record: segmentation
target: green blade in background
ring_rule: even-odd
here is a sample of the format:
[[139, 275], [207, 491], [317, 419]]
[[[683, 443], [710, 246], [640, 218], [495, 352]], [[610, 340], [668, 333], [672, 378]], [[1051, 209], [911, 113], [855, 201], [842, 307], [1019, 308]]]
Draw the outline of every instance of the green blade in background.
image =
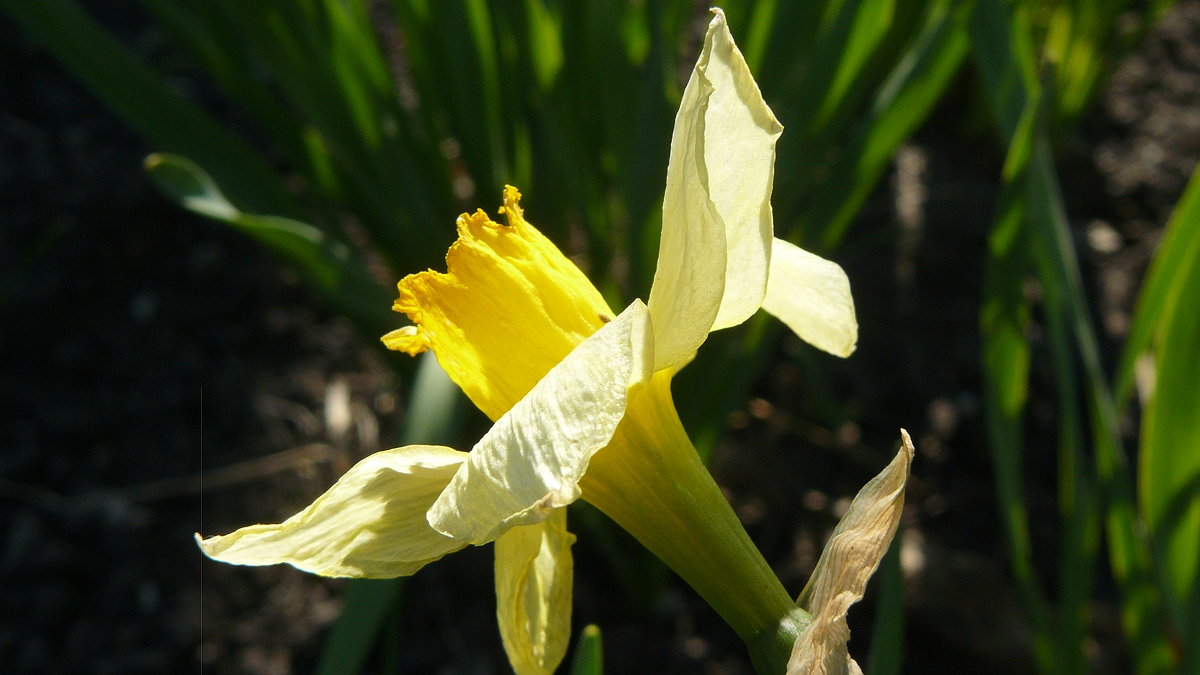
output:
[[394, 322], [390, 312], [390, 298], [386, 290], [371, 279], [363, 264], [346, 245], [333, 239], [316, 228], [290, 218], [252, 214], [241, 211], [225, 197], [218, 185], [203, 169], [190, 159], [178, 155], [157, 154], [146, 157], [145, 168], [154, 183], [166, 194], [191, 211], [229, 224], [265, 245], [281, 256], [321, 295], [337, 310], [349, 317], [366, 335], [383, 335]]
[[846, 25], [846, 32], [832, 36], [840, 41], [841, 50], [834, 62], [827, 84], [823, 89], [820, 104], [812, 118], [806, 121], [814, 128], [825, 127], [829, 121], [847, 101], [850, 89], [856, 84], [864, 84], [870, 80], [862, 76], [880, 43], [893, 25], [897, 9], [895, 0], [858, 0], [846, 3], [847, 6], [856, 6]]
[[[1200, 628], [1200, 385], [1200, 250], [1200, 171], [1196, 172], [1178, 205], [1157, 252], [1139, 304], [1125, 360], [1131, 369], [1133, 359], [1152, 347], [1156, 383], [1145, 407], [1139, 461], [1139, 507], [1149, 530], [1156, 562], [1163, 575], [1161, 582], [1174, 625], [1175, 636], [1183, 650], [1182, 672], [1200, 672], [1200, 645], [1194, 637]], [[1130, 371], [1122, 375], [1132, 380]]]
[[[1009, 551], [1009, 561], [1032, 626], [1035, 654], [1040, 668], [1047, 672], [1069, 672], [1080, 667], [1081, 643], [1075, 636], [1075, 607], [1068, 605], [1061, 618], [1052, 611], [1035, 569], [1022, 481], [1024, 421], [1031, 345], [1025, 333], [1029, 307], [1022, 288], [1033, 256], [1029, 246], [1038, 216], [1027, 195], [1029, 166], [1036, 138], [1036, 122], [1041, 97], [1027, 27], [1009, 14], [1011, 10], [1000, 1], [978, 0], [971, 14], [972, 47], [996, 120], [1009, 147], [1004, 170], [1004, 183], [998, 217], [991, 234], [981, 321], [985, 399], [991, 454], [997, 477], [997, 495]], [[1070, 359], [1069, 345], [1064, 343], [1063, 324], [1056, 315], [1048, 320], [1058, 376], [1074, 382], [1073, 363], [1063, 367], [1062, 358]], [[1079, 427], [1073, 389], [1060, 380], [1056, 389], [1060, 401], [1070, 396], [1064, 415], [1073, 415], [1063, 427], [1076, 432]], [[1078, 561], [1071, 545], [1062, 546], [1062, 559]], [[1072, 463], [1073, 472], [1060, 476], [1059, 492], [1078, 469], [1078, 463]], [[1070, 513], [1064, 513], [1064, 527], [1071, 529]], [[1069, 643], [1060, 631], [1069, 625]], [[1061, 298], [1050, 278], [1052, 296]], [[1061, 459], [1070, 449], [1059, 450]], [[1057, 304], [1047, 310], [1054, 315]], [[1078, 601], [1073, 592], [1069, 600]]]
[[900, 560], [901, 538], [898, 534], [893, 540], [888, 552], [881, 562], [878, 575], [878, 601], [870, 648], [866, 661], [866, 671], [872, 675], [899, 675], [902, 671], [905, 618], [904, 611], [904, 580]]
[[71, 0], [0, 0], [0, 8], [12, 16], [123, 120], [160, 149], [193, 157], [199, 164], [210, 167], [219, 183], [228, 186], [238, 201], [261, 213], [293, 214], [292, 202], [278, 178], [256, 152], [194, 105], [173, 92], [158, 75]]
[[1040, 53], [1045, 67], [1055, 72], [1055, 131], [1068, 133], [1088, 111], [1111, 71], [1131, 47], [1140, 43], [1146, 32], [1174, 0], [1108, 0], [1101, 2], [1066, 0], [1047, 2], [1040, 0], [1023, 0], [1023, 4], [1039, 24]]
[[1200, 625], [1200, 385], [1200, 312], [1197, 305], [1197, 291], [1200, 287], [1200, 265], [1194, 264], [1200, 255], [1199, 249], [1192, 252], [1192, 265], [1176, 280], [1188, 290], [1166, 309], [1168, 313], [1162, 319], [1156, 353], [1158, 382], [1144, 418], [1139, 466], [1139, 501], [1154, 547], [1154, 553], [1163, 575], [1162, 581], [1179, 640], [1183, 647], [1183, 672], [1200, 672], [1200, 644], [1195, 637]]
[[418, 368], [411, 392], [400, 440], [402, 444], [437, 444], [451, 446], [460, 441], [457, 430], [459, 425], [463, 399], [460, 395], [458, 387], [439, 365], [435, 354], [430, 351], [418, 357]]
[[1123, 408], [1130, 400], [1134, 390], [1136, 361], [1150, 349], [1160, 328], [1160, 318], [1164, 316], [1167, 306], [1176, 300], [1181, 291], [1177, 281], [1188, 273], [1187, 268], [1196, 264], [1194, 251], [1200, 246], [1200, 186], [1200, 171], [1195, 171], [1176, 208], [1170, 223], [1155, 253], [1153, 262], [1144, 281], [1119, 367], [1114, 378], [1114, 390], [1118, 404]]
[[1010, 185], [1001, 195], [996, 220], [989, 235], [989, 254], [985, 260], [984, 300], [980, 312], [981, 356], [984, 378], [983, 387], [989, 449], [996, 476], [995, 488], [1008, 549], [1009, 563], [1016, 581], [1017, 589], [1032, 625], [1034, 647], [1040, 664], [1053, 662], [1053, 645], [1049, 642], [1051, 613], [1034, 568], [1028, 514], [1022, 481], [1024, 414], [1028, 401], [1028, 383], [1032, 350], [1026, 336], [1030, 315], [1029, 304], [1022, 291], [1030, 263], [1022, 241], [1027, 236], [1025, 206], [1015, 195], [1016, 190]]
[[[1077, 398], [1078, 378], [1071, 333], [1071, 302], [1083, 300], [1071, 295], [1062, 276], [1045, 264], [1049, 257], [1040, 243], [1064, 221], [1054, 172], [1035, 172], [1031, 167], [1038, 165], [1043, 101], [1027, 17], [1012, 11], [999, 0], [978, 0], [970, 18], [973, 47], [996, 120], [1009, 149], [1004, 168], [1004, 191], [988, 264], [982, 331], [989, 434], [997, 477], [997, 493], [1010, 551], [1010, 561], [1033, 626], [1035, 651], [1040, 667], [1047, 672], [1080, 672], [1084, 666], [1082, 649], [1086, 628], [1085, 608], [1095, 567], [1097, 528], [1097, 514], [1091, 476], [1083, 460], [1083, 417]], [[1059, 421], [1057, 438], [1059, 518], [1064, 533], [1060, 550], [1059, 596], [1052, 612], [1034, 568], [1027, 517], [1019, 483], [1023, 453], [1022, 420], [1027, 400], [1014, 409], [1004, 404], [1002, 389], [1012, 386], [1002, 355], [1020, 349], [1028, 377], [1029, 339], [988, 321], [1008, 312], [996, 312], [997, 306], [1025, 307], [1022, 286], [1031, 261], [1043, 288], [1046, 333], [1055, 373]], [[1012, 250], [996, 248], [1002, 228], [1023, 228], [1025, 236], [1008, 235], [1001, 237]], [[1008, 258], [1024, 261], [1016, 267]]]
[[1111, 413], [1112, 405], [1098, 361], [1093, 362], [1097, 369], [1081, 382], [1077, 353], [1088, 339], [1094, 340], [1089, 323], [1080, 333], [1076, 318], [1088, 315], [1083, 293], [1073, 294], [1070, 272], [1078, 270], [1072, 244], [1057, 239], [1070, 231], [1045, 137], [1039, 130], [1030, 172], [1024, 176], [1023, 197], [1029, 204], [1034, 262], [1043, 291], [1042, 306], [1046, 319], [1046, 334], [1054, 368], [1058, 414], [1058, 508], [1061, 521], [1057, 631], [1060, 672], [1081, 672], [1085, 667], [1083, 646], [1088, 630], [1087, 607], [1097, 567], [1100, 513], [1094, 471], [1089, 467], [1085, 454], [1085, 416], [1078, 393], [1083, 385], [1092, 403], [1092, 430], [1095, 444], [1119, 447], [1114, 417], [1095, 412], [1101, 408]]
[[[848, 142], [847, 149], [830, 168], [822, 184], [830, 189], [817, 191], [799, 205], [800, 215], [795, 226], [796, 234], [821, 241], [822, 248], [833, 249], [841, 240], [852, 221], [888, 166], [896, 150], [926, 119], [961, 65], [968, 51], [964, 4], [940, 0], [928, 4], [923, 22], [908, 48], [898, 56], [895, 67], [882, 82], [859, 126]], [[793, 170], [800, 170], [798, 162]]]
[[[449, 214], [455, 213], [444, 157], [438, 150], [438, 139], [422, 132], [416, 116], [402, 110], [369, 22], [359, 13], [343, 12], [344, 3], [318, 0], [301, 3], [243, 3], [232, 0], [219, 0], [232, 17], [237, 40], [251, 48], [255, 65], [265, 73], [265, 84], [277, 90], [294, 116], [302, 120], [309, 159], [292, 160], [299, 166], [309, 165], [316, 183], [334, 192], [333, 210], [343, 218], [349, 211], [353, 223], [367, 233], [371, 245], [395, 271], [419, 269], [435, 262], [444, 252], [447, 240], [429, 234]], [[265, 128], [276, 125], [270, 120], [259, 120]]]
[[260, 128], [269, 135], [273, 147], [292, 159], [303, 155], [303, 141], [299, 127], [301, 122], [262, 81], [259, 68], [251, 66], [257, 62], [247, 43], [239, 38], [232, 26], [237, 21], [224, 13], [218, 2], [191, 2], [187, 0], [140, 0], [141, 4], [176, 41], [186, 47], [231, 100], [235, 101], [260, 124]]
[[[1043, 133], [1032, 158], [1027, 188], [1037, 227], [1032, 241], [1040, 278], [1052, 280], [1063, 296], [1061, 307], [1074, 338], [1077, 356], [1083, 375], [1081, 383], [1089, 414], [1095, 479], [1105, 522], [1110, 566], [1123, 596], [1122, 612], [1126, 633], [1133, 645], [1133, 658], [1137, 672], [1169, 672], [1175, 659], [1168, 637], [1162, 629], [1167, 617], [1162, 598], [1156, 589], [1156, 570], [1149, 555], [1145, 522], [1137, 519], [1131, 467], [1120, 438], [1116, 410], [1100, 360], [1099, 346], [1085, 298], [1082, 279], [1051, 158], [1049, 141]], [[1087, 607], [1078, 607], [1075, 621], [1086, 621]], [[1078, 579], [1069, 575], [1064, 581], [1068, 584], [1078, 583]]]
[[347, 582], [342, 611], [330, 630], [316, 668], [317, 675], [343, 675], [362, 672], [386, 620], [399, 606], [405, 579], [354, 579]]
[[575, 652], [570, 671], [570, 675], [602, 675], [603, 669], [602, 641], [600, 628], [592, 623], [583, 628], [575, 645]]
[[[1027, 138], [1024, 148], [1010, 152], [1010, 164], [1024, 167], [1024, 180], [1014, 181], [1013, 166], [1006, 166], [1006, 175], [1017, 190], [1031, 228], [1027, 244], [1047, 298], [1046, 306], [1058, 373], [1068, 378], [1058, 385], [1068, 393], [1081, 385], [1086, 398], [1094, 454], [1093, 476], [1083, 470], [1081, 453], [1075, 450], [1065, 456], [1060, 478], [1060, 509], [1065, 496], [1090, 493], [1084, 482], [1094, 480], [1106, 526], [1109, 561], [1123, 599], [1122, 618], [1127, 635], [1133, 644], [1133, 659], [1138, 672], [1163, 672], [1171, 668], [1170, 652], [1161, 628], [1164, 616], [1154, 589], [1154, 572], [1147, 554], [1143, 526], [1136, 519], [1130, 473], [1117, 428], [1116, 412], [1100, 362], [1098, 342], [1091, 324], [1079, 269], [1044, 127], [1029, 115], [1031, 102], [1040, 97], [1035, 58], [1027, 30], [1013, 30], [1014, 15], [1023, 26], [1029, 15], [1014, 12], [1000, 0], [978, 0], [971, 24], [977, 59], [1003, 135], [1015, 141], [1024, 133]], [[1057, 617], [1068, 623], [1055, 632], [1061, 638], [1076, 640], [1085, 629], [1088, 586], [1078, 578], [1090, 574], [1091, 523], [1088, 511], [1072, 507], [1063, 511], [1068, 531], [1065, 554], [1074, 559], [1061, 569], [1065, 607]], [[1053, 645], [1058, 658], [1081, 667], [1078, 643]], [[1084, 378], [1076, 385], [1073, 359], [1077, 358]], [[1069, 331], [1076, 356], [1072, 358], [1070, 346], [1063, 344], [1064, 331]], [[1075, 444], [1082, 430], [1074, 430], [1070, 441]], [[1075, 568], [1086, 564], [1090, 567], [1075, 575]], [[1079, 413], [1072, 412], [1071, 425]]]

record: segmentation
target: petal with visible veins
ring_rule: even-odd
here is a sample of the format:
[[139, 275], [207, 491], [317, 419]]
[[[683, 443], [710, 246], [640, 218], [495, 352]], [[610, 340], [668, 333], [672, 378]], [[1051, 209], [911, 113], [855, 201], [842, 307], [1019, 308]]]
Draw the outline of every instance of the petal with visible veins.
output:
[[519, 675], [550, 674], [565, 655], [570, 638], [572, 601], [573, 563], [570, 548], [576, 538], [566, 530], [566, 510], [558, 509], [545, 520], [537, 524], [513, 528], [498, 538], [495, 544], [495, 577], [497, 600], [497, 616], [503, 643], [513, 669]]
[[627, 309], [578, 346], [550, 372], [482, 438], [429, 511], [429, 523], [440, 532], [469, 543], [482, 544], [491, 541], [511, 527], [536, 523], [546, 518], [553, 509], [568, 505], [580, 496], [579, 484], [593, 455], [605, 447], [624, 416], [630, 389], [644, 382], [651, 376], [652, 338], [646, 306], [636, 299]]
[[378, 452], [360, 461], [311, 505], [282, 523], [247, 526], [227, 535], [196, 539], [204, 553], [215, 560], [239, 565], [267, 565], [285, 563], [321, 576], [368, 578], [387, 578], [411, 575], [425, 565], [467, 545], [430, 529], [425, 513], [467, 457], [466, 453], [444, 447], [416, 445]]

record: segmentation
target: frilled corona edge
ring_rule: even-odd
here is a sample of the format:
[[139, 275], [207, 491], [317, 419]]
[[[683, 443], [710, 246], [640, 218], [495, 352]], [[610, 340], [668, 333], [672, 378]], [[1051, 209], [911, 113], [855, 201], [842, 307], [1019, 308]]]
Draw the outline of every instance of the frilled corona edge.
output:
[[549, 370], [615, 314], [581, 270], [524, 218], [518, 189], [506, 185], [501, 212], [507, 216], [507, 226], [493, 221], [481, 210], [457, 218], [458, 240], [448, 249], [446, 273], [430, 270], [407, 276], [398, 283], [399, 295], [392, 308], [407, 315], [414, 325], [395, 330], [381, 338], [390, 349], [416, 354], [431, 348], [450, 377], [482, 411], [495, 421], [522, 399]]

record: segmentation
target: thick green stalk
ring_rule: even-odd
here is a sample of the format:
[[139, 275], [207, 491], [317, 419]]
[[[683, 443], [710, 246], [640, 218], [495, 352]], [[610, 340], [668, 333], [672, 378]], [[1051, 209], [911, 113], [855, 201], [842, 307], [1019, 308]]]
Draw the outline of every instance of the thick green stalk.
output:
[[746, 532], [725, 497], [697, 455], [680, 422], [671, 397], [668, 373], [661, 372], [646, 386], [632, 396], [627, 414], [609, 446], [595, 456], [581, 485], [584, 498], [622, 526], [691, 585], [746, 642], [757, 670], [767, 673], [783, 673], [795, 638], [810, 622], [809, 615], [797, 607]]

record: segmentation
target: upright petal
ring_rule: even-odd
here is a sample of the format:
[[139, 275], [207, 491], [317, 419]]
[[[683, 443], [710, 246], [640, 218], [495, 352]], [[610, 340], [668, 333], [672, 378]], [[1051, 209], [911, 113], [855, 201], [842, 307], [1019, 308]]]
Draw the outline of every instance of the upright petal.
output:
[[709, 195], [726, 228], [726, 264], [725, 287], [719, 314], [711, 330], [738, 325], [758, 310], [764, 296], [772, 248], [773, 220], [770, 198], [772, 193], [776, 142], [783, 129], [767, 105], [728, 29], [722, 12], [717, 9], [710, 29], [712, 53], [704, 73], [714, 88], [705, 117], [705, 164], [708, 170]]
[[808, 252], [784, 240], [774, 239], [767, 290], [762, 307], [787, 325], [797, 336], [816, 347], [837, 356], [847, 357], [855, 350], [857, 339], [857, 322], [848, 278], [842, 268], [835, 263]]
[[427, 271], [401, 279], [394, 310], [406, 313], [416, 325], [391, 332], [382, 339], [389, 348], [415, 354], [431, 348], [450, 377], [482, 411], [495, 421], [521, 399], [551, 368], [613, 315], [604, 299], [579, 268], [524, 218], [516, 188], [507, 186], [502, 211], [508, 218], [508, 226], [491, 221], [483, 211], [458, 217], [459, 238], [447, 252], [447, 273]]
[[706, 45], [685, 89], [674, 125], [663, 205], [662, 227], [655, 275], [648, 302], [655, 330], [654, 370], [669, 368], [687, 359], [704, 342], [719, 312], [725, 286], [726, 248], [725, 226], [708, 193], [708, 173], [705, 164], [705, 116], [713, 88], [702, 71], [710, 50], [710, 40], [706, 39]]
[[576, 538], [566, 530], [566, 510], [558, 509], [541, 523], [514, 528], [499, 537], [495, 544], [495, 576], [497, 600], [497, 616], [504, 646], [511, 664], [518, 675], [539, 675], [552, 673], [564, 657], [570, 639], [572, 602], [573, 564], [570, 548]]
[[901, 429], [901, 448], [891, 463], [858, 493], [828, 541], [812, 577], [798, 599], [798, 604], [812, 614], [812, 622], [797, 640], [788, 665], [788, 674], [821, 674], [836, 675], [861, 672], [847, 652], [846, 644], [850, 636], [845, 614], [851, 605], [861, 599], [867, 582], [878, 566], [896, 531], [903, 507], [904, 493], [914, 450], [907, 432]]
[[620, 315], [583, 342], [545, 376], [528, 395], [499, 420], [479, 442], [429, 511], [428, 518], [432, 528], [456, 539], [476, 544], [489, 542], [513, 526], [533, 524], [545, 519], [553, 510], [573, 502], [581, 493], [578, 485], [593, 455], [607, 445], [625, 412], [630, 388], [649, 379], [652, 350], [648, 313], [644, 304], [637, 300]]
[[707, 32], [702, 52], [686, 87], [675, 122], [664, 197], [662, 230], [656, 274], [648, 305], [656, 328], [655, 370], [676, 365], [687, 358], [704, 341], [709, 331], [741, 323], [760, 306], [766, 284], [773, 228], [770, 202], [775, 142], [782, 129], [765, 102], [729, 32], [723, 14], [718, 8]]
[[214, 560], [241, 565], [265, 565], [286, 563], [315, 574], [335, 577], [386, 578], [411, 575], [428, 563], [466, 546], [429, 528], [425, 513], [466, 458], [466, 453], [439, 446], [408, 446], [372, 454], [355, 465], [324, 494], [302, 511], [280, 524], [263, 524], [244, 527], [228, 535], [206, 538], [195, 535], [202, 551]]

